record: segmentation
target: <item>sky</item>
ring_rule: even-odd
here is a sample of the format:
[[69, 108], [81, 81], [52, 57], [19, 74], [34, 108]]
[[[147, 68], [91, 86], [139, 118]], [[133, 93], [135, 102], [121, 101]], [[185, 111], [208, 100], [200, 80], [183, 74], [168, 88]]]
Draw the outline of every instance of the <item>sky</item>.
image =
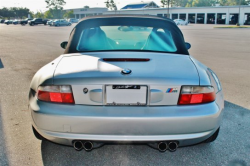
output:
[[[5, 7], [26, 7], [30, 9], [30, 10], [34, 12], [39, 11], [43, 11], [43, 12], [47, 10], [45, 0], [0, 0], [0, 8]], [[64, 7], [64, 9], [80, 8], [86, 6], [86, 5], [92, 7], [105, 7], [105, 6], [104, 2], [107, 0], [65, 0], [66, 4]], [[127, 4], [132, 3], [140, 2], [143, 0], [114, 0], [118, 8], [118, 10]], [[155, 3], [160, 6], [161, 5], [160, 0], [154, 0]], [[147, 1], [144, 2], [148, 2], [148, 0]]]

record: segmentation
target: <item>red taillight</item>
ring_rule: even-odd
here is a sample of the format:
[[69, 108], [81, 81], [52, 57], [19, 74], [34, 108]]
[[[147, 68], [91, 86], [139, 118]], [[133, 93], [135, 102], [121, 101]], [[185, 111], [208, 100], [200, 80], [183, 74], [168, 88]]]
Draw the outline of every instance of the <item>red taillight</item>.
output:
[[178, 105], [182, 105], [197, 104], [213, 102], [215, 100], [216, 96], [214, 90], [215, 89], [211, 86], [183, 86], [181, 92], [179, 99]]
[[51, 103], [52, 102], [60, 102], [61, 104], [62, 100], [61, 93], [49, 92], [50, 96]]
[[70, 103], [74, 104], [74, 100], [73, 95], [72, 93], [63, 93], [61, 94], [62, 96], [62, 101], [65, 103]]
[[52, 101], [50, 100], [50, 96], [49, 92], [39, 90], [38, 93], [37, 97], [38, 97], [39, 100], [46, 101]]
[[37, 98], [42, 101], [53, 102], [60, 103], [73, 104], [75, 103], [74, 100], [71, 88], [71, 86], [40, 86], [38, 89], [38, 91]]

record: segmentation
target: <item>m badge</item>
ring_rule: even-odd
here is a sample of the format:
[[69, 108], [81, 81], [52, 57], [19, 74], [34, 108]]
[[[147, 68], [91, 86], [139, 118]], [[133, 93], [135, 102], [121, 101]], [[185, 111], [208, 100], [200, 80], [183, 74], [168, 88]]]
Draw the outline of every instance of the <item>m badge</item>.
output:
[[168, 93], [177, 93], [178, 92], [177, 88], [167, 88], [169, 89], [165, 92]]

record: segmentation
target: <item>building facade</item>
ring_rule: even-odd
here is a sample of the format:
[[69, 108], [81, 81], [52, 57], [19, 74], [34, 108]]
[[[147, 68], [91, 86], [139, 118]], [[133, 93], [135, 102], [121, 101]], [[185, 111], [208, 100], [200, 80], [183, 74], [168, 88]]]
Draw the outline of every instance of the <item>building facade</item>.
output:
[[155, 2], [151, 1], [150, 2], [146, 2], [142, 1], [143, 2], [135, 3], [128, 4], [122, 8], [121, 9], [121, 10], [134, 9], [139, 9], [137, 8], [141, 9], [154, 8], [160, 8]]
[[97, 8], [84, 8], [68, 9], [64, 10], [67, 11], [73, 10], [75, 17], [75, 18], [79, 19], [90, 16], [101, 15], [109, 10], [106, 8], [99, 8], [95, 7]]
[[72, 9], [74, 12], [76, 18], [81, 18], [89, 16], [107, 14], [134, 14], [151, 15], [155, 15], [161, 17], [167, 17], [173, 19], [182, 19], [187, 21], [191, 23], [200, 24], [230, 24], [234, 25], [239, 22], [240, 25], [250, 25], [250, 5], [243, 5], [241, 6], [223, 6], [201, 7], [193, 7], [187, 8], [182, 7], [162, 8], [145, 8], [127, 9], [125, 10], [123, 9], [115, 11], [110, 11], [106, 8], [99, 8], [77, 9]]

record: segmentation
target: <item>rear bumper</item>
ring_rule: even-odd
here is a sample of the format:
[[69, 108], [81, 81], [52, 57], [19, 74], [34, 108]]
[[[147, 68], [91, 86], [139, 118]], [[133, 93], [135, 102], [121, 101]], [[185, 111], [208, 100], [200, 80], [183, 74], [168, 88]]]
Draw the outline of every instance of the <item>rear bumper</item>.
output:
[[185, 134], [173, 135], [147, 135], [149, 136], [141, 135], [110, 135], [97, 135], [79, 134], [69, 133], [55, 132], [38, 129], [35, 125], [35, 128], [39, 133], [41, 135], [48, 140], [60, 144], [68, 145], [71, 146], [73, 141], [76, 140], [83, 140], [102, 143], [108, 142], [109, 143], [117, 142], [122, 143], [151, 143], [169, 141], [173, 140], [175, 141], [177, 140], [179, 144], [178, 145], [179, 147], [191, 145], [200, 143], [208, 138], [215, 133], [217, 129], [209, 131], [198, 133]]
[[110, 142], [152, 142], [174, 140], [179, 141], [179, 146], [185, 146], [198, 143], [203, 141], [210, 137], [219, 127], [224, 106], [223, 97], [219, 97], [220, 94], [217, 94], [217, 101], [208, 104], [185, 106], [165, 106], [137, 107], [102, 106], [66, 105], [49, 103], [38, 101], [34, 99], [30, 101], [30, 109], [33, 121], [33, 125], [40, 134], [47, 139], [54, 142], [67, 145], [72, 145], [72, 140], [85, 140]]

